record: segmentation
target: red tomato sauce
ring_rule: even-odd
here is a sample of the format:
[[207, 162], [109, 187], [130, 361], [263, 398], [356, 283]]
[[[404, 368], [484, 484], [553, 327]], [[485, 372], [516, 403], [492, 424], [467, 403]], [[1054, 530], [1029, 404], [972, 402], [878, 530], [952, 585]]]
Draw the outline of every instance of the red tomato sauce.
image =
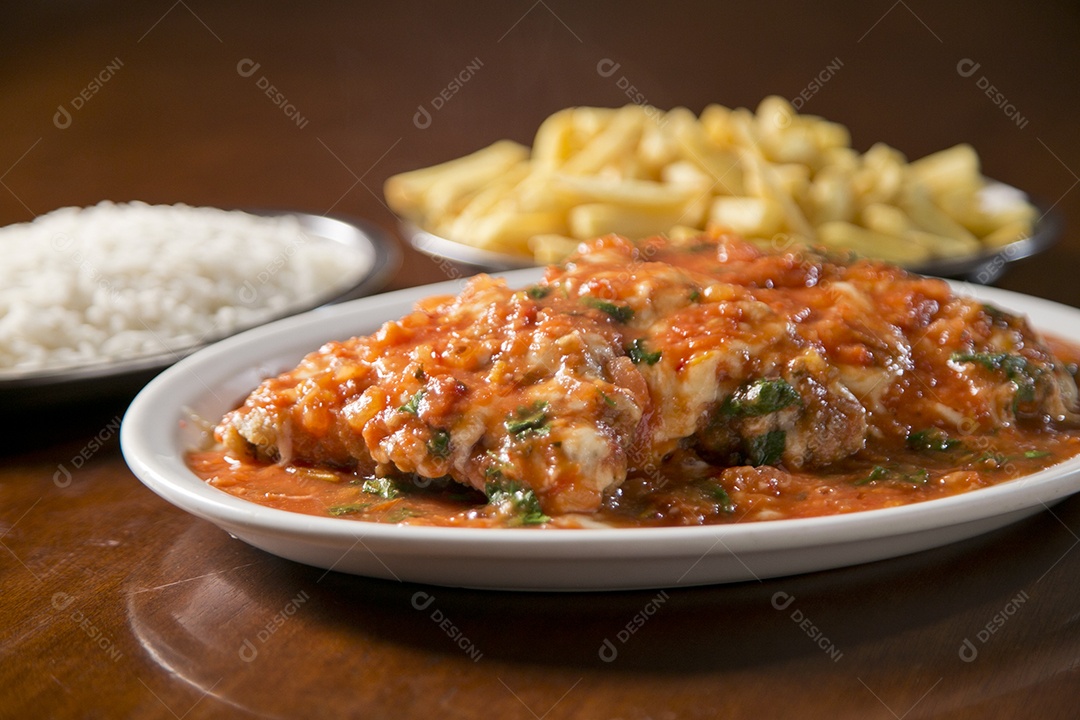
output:
[[386, 523], [464, 527], [535, 526], [572, 527], [601, 523], [617, 527], [707, 525], [832, 515], [891, 507], [951, 496], [1019, 478], [1080, 454], [1080, 437], [1075, 433], [1045, 429], [1021, 431], [1007, 429], [992, 437], [980, 436], [948, 450], [915, 451], [901, 446], [887, 451], [865, 452], [824, 472], [791, 472], [779, 467], [680, 467], [677, 459], [652, 473], [634, 473], [607, 498], [600, 511], [587, 517], [571, 514], [529, 524], [489, 506], [485, 494], [451, 481], [408, 476], [380, 480], [354, 472], [233, 458], [224, 449], [195, 452], [187, 460], [192, 470], [211, 485], [240, 498], [273, 508], [312, 515]]

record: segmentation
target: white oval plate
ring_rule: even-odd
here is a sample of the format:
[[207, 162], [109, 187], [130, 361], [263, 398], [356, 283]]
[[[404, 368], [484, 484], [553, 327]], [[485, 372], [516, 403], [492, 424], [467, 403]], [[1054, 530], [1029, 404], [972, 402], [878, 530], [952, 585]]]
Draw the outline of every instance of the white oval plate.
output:
[[[122, 452], [132, 471], [145, 485], [171, 503], [218, 526], [243, 541], [281, 557], [327, 569], [373, 577], [442, 585], [496, 589], [577, 591], [674, 587], [742, 581], [821, 570], [888, 558], [932, 548], [994, 530], [1042, 510], [1080, 488], [1080, 457], [1028, 476], [961, 495], [906, 506], [833, 516], [700, 527], [566, 530], [412, 527], [306, 515], [264, 507], [235, 497], [206, 484], [187, 468], [183, 456], [205, 438], [193, 416], [214, 421], [239, 403], [265, 377], [292, 368], [302, 356], [329, 340], [373, 332], [383, 321], [405, 315], [422, 296], [459, 292], [461, 280], [384, 294], [316, 310], [254, 329], [210, 346], [172, 366], [144, 388], [127, 410], [120, 433]], [[974, 285], [954, 284], [955, 289], [1032, 318], [1037, 326], [1067, 339], [1080, 340], [1080, 310], [1014, 293]], [[537, 268], [505, 274], [512, 286], [524, 286], [541, 276]]]

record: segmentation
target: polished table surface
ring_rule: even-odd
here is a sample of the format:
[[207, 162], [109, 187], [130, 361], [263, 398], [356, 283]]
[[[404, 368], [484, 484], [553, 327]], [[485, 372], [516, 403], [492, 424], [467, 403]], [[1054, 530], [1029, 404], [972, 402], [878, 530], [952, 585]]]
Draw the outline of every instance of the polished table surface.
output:
[[[137, 481], [119, 453], [115, 430], [129, 397], [109, 404], [8, 412], [0, 448], [0, 717], [151, 717], [836, 718], [1075, 717], [1080, 703], [1080, 498], [1067, 500], [1005, 529], [943, 548], [857, 567], [726, 586], [592, 594], [503, 593], [402, 584], [327, 572], [267, 555], [161, 500]], [[1079, 306], [1080, 198], [1079, 12], [1073, 3], [849, 1], [824, 7], [778, 3], [573, 3], [556, 0], [441, 6], [404, 3], [215, 3], [169, 0], [140, 4], [44, 2], [6, 10], [0, 29], [0, 223], [23, 221], [59, 207], [117, 200], [292, 209], [365, 218], [397, 235], [380, 189], [387, 175], [463, 154], [505, 136], [527, 143], [539, 121], [560, 107], [645, 102], [661, 107], [754, 106], [767, 93], [800, 99], [801, 110], [847, 123], [860, 150], [881, 139], [913, 158], [964, 141], [979, 149], [986, 174], [1025, 189], [1061, 214], [1067, 226], [1062, 241], [1042, 255], [1011, 265], [1000, 286]], [[445, 279], [447, 269], [405, 248], [403, 261], [388, 289]], [[414, 598], [428, 593], [439, 615]], [[618, 638], [617, 658], [602, 650]]]

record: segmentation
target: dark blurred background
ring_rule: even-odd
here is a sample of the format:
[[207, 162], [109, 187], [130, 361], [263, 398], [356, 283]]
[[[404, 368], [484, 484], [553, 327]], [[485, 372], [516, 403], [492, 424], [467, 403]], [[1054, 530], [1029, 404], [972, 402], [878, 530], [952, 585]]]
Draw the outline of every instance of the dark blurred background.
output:
[[[590, 3], [543, 0], [478, 4], [306, 2], [213, 3], [202, 0], [166, 0], [133, 4], [105, 2], [24, 4], [6, 9], [0, 35], [0, 223], [23, 221], [61, 206], [92, 204], [104, 199], [292, 209], [364, 217], [395, 232], [394, 218], [382, 201], [382, 183], [390, 174], [462, 155], [504, 136], [528, 143], [542, 118], [568, 105], [618, 106], [634, 100], [665, 108], [683, 105], [698, 113], [707, 103], [753, 107], [769, 93], [800, 100], [801, 111], [845, 123], [860, 151], [881, 140], [914, 158], [965, 141], [977, 147], [987, 175], [1021, 187], [1065, 215], [1065, 239], [1044, 255], [1016, 263], [998, 284], [1080, 306], [1080, 294], [1071, 278], [1080, 250], [1073, 231], [1080, 219], [1080, 145], [1075, 128], [1080, 104], [1080, 10], [1073, 2], [935, 2], [907, 0], [815, 4], [782, 2]], [[444, 278], [433, 264], [409, 252], [395, 288]], [[827, 82], [814, 82], [831, 65]]]

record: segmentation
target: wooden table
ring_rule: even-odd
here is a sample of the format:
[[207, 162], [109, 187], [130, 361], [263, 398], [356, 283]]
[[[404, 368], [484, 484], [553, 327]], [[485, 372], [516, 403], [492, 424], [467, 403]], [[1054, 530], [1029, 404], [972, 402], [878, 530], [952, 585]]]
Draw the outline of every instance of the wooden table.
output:
[[[1080, 693], [1080, 499], [1068, 500], [1008, 529], [934, 551], [847, 569], [728, 586], [601, 594], [513, 594], [406, 585], [323, 572], [257, 551], [164, 502], [134, 479], [117, 449], [116, 429], [126, 398], [109, 406], [7, 418], [20, 426], [0, 439], [0, 717], [149, 717], [838, 718], [1075, 717]], [[127, 7], [111, 3], [41, 3], [8, 10], [0, 31], [0, 223], [23, 221], [61, 206], [120, 200], [294, 209], [367, 218], [395, 232], [380, 190], [387, 175], [465, 153], [504, 136], [528, 143], [540, 119], [567, 105], [754, 106], [767, 93], [800, 99], [801, 110], [845, 122], [860, 150], [881, 139], [914, 157], [964, 141], [978, 148], [987, 174], [1030, 191], [1062, 213], [1069, 227], [1080, 218], [1078, 10], [1062, 0], [1031, 9], [1016, 3], [845, 2], [826, 9], [780, 3], [592, 4], [547, 1], [436, 8], [412, 3], [239, 3], [228, 6], [181, 0]], [[1079, 242], [1070, 229], [1051, 251], [1011, 267], [1000, 285], [1079, 306]], [[402, 288], [445, 278], [440, 266], [409, 250], [390, 287]], [[418, 611], [415, 593], [423, 591], [436, 603]]]

